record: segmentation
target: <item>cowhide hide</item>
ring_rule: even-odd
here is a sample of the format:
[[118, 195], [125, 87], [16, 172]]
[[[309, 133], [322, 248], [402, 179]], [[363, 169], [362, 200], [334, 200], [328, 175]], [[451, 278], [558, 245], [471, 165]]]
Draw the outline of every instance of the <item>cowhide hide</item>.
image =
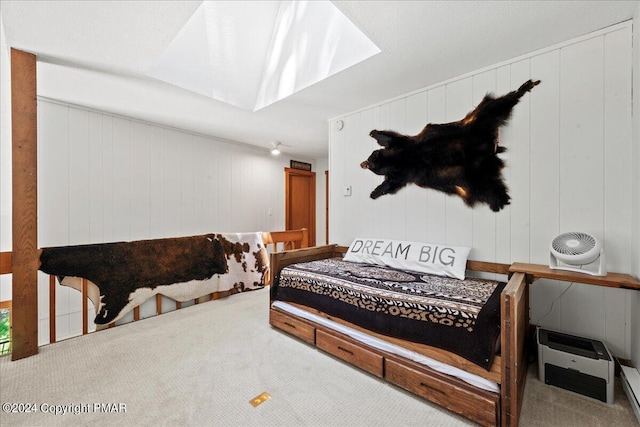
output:
[[515, 105], [519, 102], [520, 98], [541, 82], [528, 80], [517, 90], [495, 99], [491, 94], [487, 94], [477, 107], [462, 120], [443, 124], [429, 124], [417, 135], [409, 136], [390, 131], [373, 130], [370, 134], [383, 148], [374, 151], [369, 158], [361, 163], [362, 168], [371, 170], [374, 174], [386, 176], [384, 180], [369, 196], [374, 199], [386, 194], [393, 194], [408, 184], [413, 183], [424, 188], [431, 188], [446, 193], [460, 196], [468, 206], [472, 207], [477, 203], [487, 203], [493, 211], [498, 211], [511, 202], [502, 174], [504, 163], [496, 154], [506, 151], [504, 147], [498, 145], [498, 129], [507, 122]]
[[188, 301], [210, 294], [222, 293], [226, 295], [264, 286], [262, 279], [268, 268], [268, 260], [260, 233], [239, 234], [211, 234], [187, 237], [61, 247], [43, 248], [40, 257], [40, 271], [58, 276], [59, 283], [81, 290], [81, 277], [88, 280], [88, 294], [96, 310], [95, 325], [104, 325], [118, 320], [135, 307], [157, 294], [161, 294], [178, 301]]
[[220, 291], [240, 292], [264, 287], [264, 281], [269, 269], [269, 261], [268, 254], [262, 239], [262, 233], [224, 233], [215, 235], [222, 244], [227, 262], [227, 270], [225, 274], [219, 276], [220, 283], [219, 286]]

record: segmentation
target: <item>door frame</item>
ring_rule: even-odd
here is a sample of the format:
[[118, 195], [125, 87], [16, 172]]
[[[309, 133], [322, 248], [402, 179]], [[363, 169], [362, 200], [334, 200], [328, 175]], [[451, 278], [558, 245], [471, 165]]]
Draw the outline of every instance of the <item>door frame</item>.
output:
[[329, 170], [325, 170], [325, 244], [329, 246]]

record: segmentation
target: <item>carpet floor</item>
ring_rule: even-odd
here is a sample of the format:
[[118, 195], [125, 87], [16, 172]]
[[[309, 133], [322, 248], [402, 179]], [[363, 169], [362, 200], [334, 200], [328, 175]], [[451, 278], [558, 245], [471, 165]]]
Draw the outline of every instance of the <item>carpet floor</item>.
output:
[[[193, 306], [185, 309], [42, 347], [38, 355], [13, 362], [7, 357], [0, 358], [0, 426], [161, 426], [166, 425], [209, 426], [464, 426], [474, 423], [401, 390], [270, 327], [268, 323], [268, 290], [264, 289]], [[616, 403], [611, 405], [539, 383], [533, 364], [527, 381], [520, 426], [634, 426], [637, 421], [620, 386], [616, 383]], [[250, 406], [250, 400], [265, 391], [271, 397], [256, 407]]]

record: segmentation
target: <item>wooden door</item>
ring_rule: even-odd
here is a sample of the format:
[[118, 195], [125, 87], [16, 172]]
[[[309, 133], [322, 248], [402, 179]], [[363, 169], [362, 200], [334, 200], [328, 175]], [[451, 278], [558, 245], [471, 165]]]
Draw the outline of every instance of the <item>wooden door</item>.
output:
[[290, 230], [303, 228], [307, 228], [309, 233], [309, 246], [316, 246], [315, 219], [315, 172], [306, 171], [288, 168], [285, 168], [285, 229]]

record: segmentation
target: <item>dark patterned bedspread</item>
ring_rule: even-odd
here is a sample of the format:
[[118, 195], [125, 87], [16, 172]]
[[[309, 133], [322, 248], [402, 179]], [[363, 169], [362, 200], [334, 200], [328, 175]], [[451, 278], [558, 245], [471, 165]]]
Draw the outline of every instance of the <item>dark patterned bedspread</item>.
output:
[[495, 348], [500, 329], [500, 293], [506, 284], [492, 280], [470, 279], [460, 280], [372, 265], [348, 262], [335, 258], [292, 265], [284, 268], [274, 282], [272, 289], [274, 299], [284, 301], [300, 303], [378, 333], [445, 349], [455, 353], [489, 370], [495, 353]]

